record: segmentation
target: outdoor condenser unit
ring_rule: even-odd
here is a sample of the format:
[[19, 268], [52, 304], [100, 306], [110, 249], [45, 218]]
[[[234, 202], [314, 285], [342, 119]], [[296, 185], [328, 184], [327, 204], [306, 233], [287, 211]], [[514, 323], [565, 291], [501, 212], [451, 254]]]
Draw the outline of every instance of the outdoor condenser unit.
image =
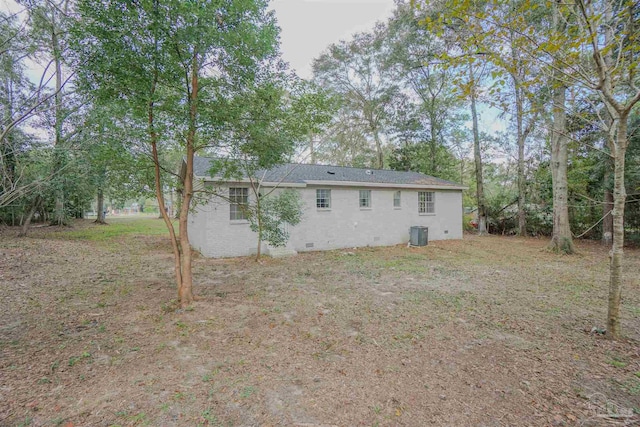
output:
[[426, 246], [428, 243], [428, 227], [418, 226], [411, 226], [410, 229], [410, 240], [409, 242], [410, 246]]

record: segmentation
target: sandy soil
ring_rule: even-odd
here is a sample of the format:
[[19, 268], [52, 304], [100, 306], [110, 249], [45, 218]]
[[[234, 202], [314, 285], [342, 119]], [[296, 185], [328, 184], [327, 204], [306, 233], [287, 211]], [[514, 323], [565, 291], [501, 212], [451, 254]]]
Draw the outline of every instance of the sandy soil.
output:
[[2, 426], [416, 426], [587, 426], [640, 424], [640, 250], [627, 250], [623, 313], [626, 341], [610, 342], [591, 330], [603, 327], [606, 312], [608, 252], [597, 244], [580, 243], [578, 256], [558, 256], [545, 251], [545, 240], [517, 238], [467, 236], [461, 241], [432, 242], [425, 248], [396, 247], [309, 253], [286, 259], [266, 259], [260, 265], [249, 259], [216, 260], [196, 258], [194, 279], [199, 300], [189, 310], [176, 310], [170, 248], [165, 236], [128, 234], [95, 240], [90, 222], [78, 222], [73, 230], [37, 229], [27, 239], [16, 239], [16, 229], [0, 231], [0, 420]]

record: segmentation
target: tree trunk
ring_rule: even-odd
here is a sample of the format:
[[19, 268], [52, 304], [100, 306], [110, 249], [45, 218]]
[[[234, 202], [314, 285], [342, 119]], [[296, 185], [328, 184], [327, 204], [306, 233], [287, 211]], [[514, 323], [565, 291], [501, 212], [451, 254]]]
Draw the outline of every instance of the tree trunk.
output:
[[175, 213], [174, 202], [174, 190], [170, 188], [169, 191], [170, 202], [170, 206], [168, 210], [168, 214], [170, 217], [174, 217]]
[[605, 166], [605, 172], [603, 181], [604, 187], [604, 201], [602, 215], [603, 215], [602, 236], [602, 245], [611, 246], [613, 242], [613, 218], [612, 214], [614, 197], [609, 185], [610, 175], [610, 162], [607, 158]]
[[316, 155], [315, 146], [314, 137], [312, 137], [311, 136], [309, 145], [310, 155], [310, 164], [315, 165], [316, 163]]
[[[609, 148], [610, 156], [605, 157], [604, 172], [604, 187], [603, 224], [602, 243], [608, 246], [613, 245], [614, 225], [614, 221], [612, 213], [614, 206], [614, 196], [611, 191], [610, 180], [612, 168], [614, 167], [612, 160], [616, 155], [616, 142], [614, 138], [613, 127], [615, 123], [610, 110], [608, 116], [604, 119], [608, 128], [608, 135], [607, 144]], [[614, 65], [613, 50], [610, 49], [603, 53], [604, 66], [608, 69], [612, 69]], [[613, 27], [608, 25], [604, 31], [605, 45], [610, 46], [614, 38]], [[605, 22], [612, 22], [612, 7], [606, 7], [604, 15]]]
[[[151, 133], [152, 147], [152, 155], [154, 163], [154, 175], [156, 191], [156, 196], [161, 214], [170, 235], [170, 239], [174, 256], [174, 270], [178, 291], [182, 286], [181, 255], [180, 248], [173, 224], [170, 217], [167, 214], [165, 210], [164, 197], [162, 190], [162, 185], [160, 171], [159, 157], [157, 147], [157, 135], [152, 129]], [[153, 117], [151, 112], [150, 115], [150, 123], [153, 124]]]
[[198, 90], [199, 55], [196, 49], [193, 54], [191, 68], [191, 88], [189, 102], [189, 127], [187, 132], [186, 145], [186, 170], [183, 188], [183, 195], [179, 221], [179, 234], [182, 256], [182, 285], [179, 291], [179, 297], [180, 303], [183, 308], [189, 306], [193, 301], [192, 278], [192, 263], [191, 248], [188, 233], [188, 215], [191, 201], [193, 194], [193, 167], [195, 151], [195, 143], [197, 114]]
[[555, 252], [570, 254], [574, 253], [574, 246], [570, 227], [568, 209], [568, 192], [567, 175], [568, 155], [566, 131], [566, 111], [565, 107], [566, 87], [559, 83], [559, 79], [554, 79], [557, 85], [554, 89], [553, 102], [553, 130], [551, 142], [551, 158], [553, 205], [553, 233], [550, 247]]
[[[179, 220], [179, 235], [182, 257], [181, 261], [182, 285], [179, 289], [178, 294], [181, 307], [184, 308], [193, 303], [192, 278], [192, 255], [190, 243], [188, 236], [188, 208], [193, 190], [186, 183], [190, 178], [185, 179], [185, 196]], [[193, 177], [193, 152], [191, 149], [191, 162], [187, 158], [187, 163], [191, 163], [191, 181]]]
[[480, 142], [478, 120], [476, 102], [476, 83], [474, 79], [472, 65], [469, 66], [469, 71], [471, 86], [471, 110], [473, 122], [474, 155], [476, 178], [476, 192], [478, 208], [478, 235], [487, 235], [487, 224], [485, 200], [483, 185], [483, 172], [480, 148]]
[[613, 339], [619, 339], [621, 335], [620, 314], [620, 305], [623, 279], [622, 272], [624, 237], [624, 212], [626, 196], [624, 171], [625, 167], [625, 159], [627, 144], [627, 126], [628, 114], [622, 114], [617, 123], [616, 143], [612, 150], [614, 157], [614, 200], [612, 213], [613, 221], [613, 241], [610, 258], [610, 280], [607, 323], [607, 335]]
[[[57, 32], [56, 13], [55, 8], [52, 8], [52, 30], [51, 39], [56, 78], [56, 89], [54, 111], [54, 149], [58, 152], [55, 161], [59, 163], [54, 166], [57, 168], [62, 168], [62, 159], [66, 154], [59, 152], [63, 149], [62, 144], [62, 130], [63, 126], [62, 109], [62, 81], [61, 58], [61, 51]], [[62, 177], [56, 177], [57, 183], [55, 193], [55, 203], [53, 225], [65, 225], [67, 220], [64, 203], [64, 185], [61, 181]]]
[[178, 290], [182, 289], [181, 253], [174, 227], [170, 218], [165, 211], [164, 196], [162, 190], [162, 186], [160, 170], [161, 170], [157, 146], [158, 136], [155, 130], [154, 103], [153, 99], [155, 95], [156, 86], [158, 79], [157, 63], [154, 72], [154, 76], [150, 93], [150, 99], [148, 103], [148, 129], [152, 151], [152, 157], [154, 164], [154, 175], [156, 195], [160, 212], [170, 235], [170, 239], [174, 258], [174, 271]]
[[437, 138], [436, 121], [435, 114], [430, 114], [430, 169], [430, 174], [436, 176], [437, 174], [436, 168], [437, 166]]
[[379, 134], [377, 130], [374, 130], [373, 133], [376, 146], [377, 158], [377, 168], [382, 169], [384, 168], [384, 157], [383, 153], [380, 139]]
[[97, 201], [97, 218], [95, 222], [95, 223], [102, 224], [106, 224], [104, 213], [104, 196], [102, 188], [98, 188]]
[[22, 228], [18, 236], [21, 237], [26, 237], [28, 233], [29, 227], [32, 219], [40, 204], [41, 200], [39, 196], [37, 196], [32, 205], [22, 225]]
[[260, 217], [260, 208], [258, 204], [256, 206], [256, 212], [258, 224], [258, 239], [257, 243], [256, 260], [257, 263], [260, 260], [261, 256], [261, 247], [263, 231], [262, 228], [262, 223]]
[[[6, 132], [6, 128], [0, 131], [0, 135], [5, 135], [0, 146], [0, 170], [2, 183], [4, 188], [10, 188], [14, 185], [15, 177], [16, 155], [14, 148], [13, 132]], [[14, 100], [13, 87], [10, 83], [10, 79], [5, 79], [4, 89], [5, 95], [2, 100], [3, 101], [2, 109], [4, 113], [3, 121], [8, 124], [12, 122], [12, 118], [14, 114], [13, 107]]]
[[[524, 74], [522, 62], [519, 58], [519, 48], [514, 42], [514, 30], [510, 31], [511, 68], [510, 75], [512, 79], [515, 102], [516, 132], [517, 145], [518, 149], [517, 168], [518, 208], [518, 227], [517, 234], [521, 236], [526, 236], [526, 211], [525, 213], [526, 197], [525, 164], [525, 143], [529, 130], [525, 131], [523, 123], [524, 119], [524, 93], [521, 84]], [[534, 124], [531, 121], [529, 128]]]
[[526, 202], [525, 161], [525, 139], [523, 125], [523, 104], [522, 93], [517, 76], [513, 76], [514, 84], [516, 108], [517, 139], [518, 151], [517, 175], [518, 197], [518, 235], [522, 236], [526, 236], [526, 219], [525, 206]]

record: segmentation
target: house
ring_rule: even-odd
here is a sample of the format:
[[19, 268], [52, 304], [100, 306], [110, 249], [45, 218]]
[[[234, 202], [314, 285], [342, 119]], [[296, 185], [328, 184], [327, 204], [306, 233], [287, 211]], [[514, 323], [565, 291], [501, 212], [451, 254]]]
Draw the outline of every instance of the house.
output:
[[[264, 242], [261, 249], [264, 254], [279, 255], [299, 252], [370, 246], [382, 246], [408, 243], [410, 226], [428, 226], [428, 240], [462, 239], [462, 191], [467, 188], [458, 184], [419, 173], [411, 172], [304, 164], [284, 164], [256, 174], [261, 180], [261, 186], [266, 192], [275, 187], [277, 192], [287, 188], [299, 191], [303, 204], [303, 220], [296, 226], [287, 225], [290, 236], [286, 248], [272, 248]], [[209, 175], [211, 159], [197, 156], [194, 161], [194, 180], [208, 187], [215, 188], [218, 194], [225, 194], [224, 198], [212, 194], [205, 203], [194, 206], [189, 216], [189, 236], [192, 246], [207, 257], [229, 257], [256, 254], [257, 235], [252, 231], [240, 205], [251, 201], [250, 179], [223, 180]]]

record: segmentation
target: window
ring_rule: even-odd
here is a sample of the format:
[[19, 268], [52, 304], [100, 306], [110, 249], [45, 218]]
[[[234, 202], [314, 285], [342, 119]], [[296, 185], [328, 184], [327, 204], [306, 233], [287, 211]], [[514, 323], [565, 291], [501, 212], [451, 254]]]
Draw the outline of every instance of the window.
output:
[[435, 213], [435, 192], [418, 192], [418, 208], [420, 214], [429, 213]]
[[371, 190], [360, 190], [359, 193], [359, 204], [360, 208], [370, 208], [371, 206]]
[[248, 188], [233, 188], [229, 188], [230, 214], [230, 220], [246, 220], [247, 218], [246, 213], [244, 209], [248, 203]]
[[322, 209], [330, 209], [331, 207], [331, 190], [327, 189], [317, 189], [316, 192], [316, 200], [317, 208]]
[[395, 192], [394, 193], [393, 204], [394, 208], [400, 208], [401, 206], [401, 191], [397, 191]]

